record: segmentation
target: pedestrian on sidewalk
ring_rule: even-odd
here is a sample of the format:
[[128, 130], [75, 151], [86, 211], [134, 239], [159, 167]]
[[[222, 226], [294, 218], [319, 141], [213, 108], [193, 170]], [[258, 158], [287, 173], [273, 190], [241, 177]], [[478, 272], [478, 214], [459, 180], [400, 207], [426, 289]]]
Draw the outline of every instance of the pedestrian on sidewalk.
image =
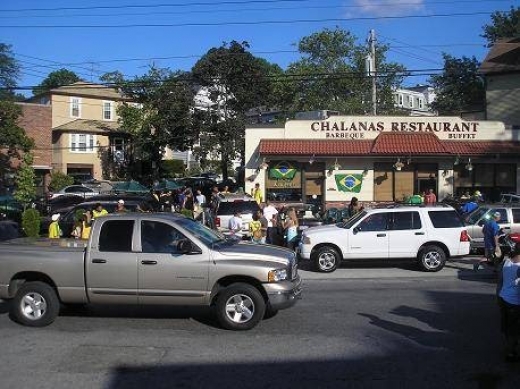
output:
[[514, 248], [511, 254], [511, 258], [506, 259], [501, 266], [497, 288], [498, 298], [498, 302], [500, 310], [501, 324], [501, 330], [504, 336], [505, 342], [505, 359], [509, 362], [520, 362], [520, 244], [516, 243]]
[[482, 230], [484, 237], [485, 257], [478, 262], [473, 265], [473, 270], [476, 271], [478, 270], [480, 266], [485, 264], [494, 265], [496, 257], [501, 257], [500, 247], [498, 241], [500, 233], [500, 228], [498, 222], [502, 216], [499, 212], [495, 212], [490, 220], [485, 223]]

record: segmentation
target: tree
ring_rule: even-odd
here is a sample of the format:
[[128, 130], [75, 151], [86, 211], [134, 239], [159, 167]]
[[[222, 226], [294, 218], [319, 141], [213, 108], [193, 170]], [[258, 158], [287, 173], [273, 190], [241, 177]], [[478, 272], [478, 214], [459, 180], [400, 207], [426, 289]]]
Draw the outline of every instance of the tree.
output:
[[444, 69], [442, 74], [432, 76], [429, 81], [435, 90], [436, 98], [431, 107], [441, 115], [459, 114], [463, 112], [476, 111], [482, 111], [485, 107], [485, 87], [483, 79], [479, 76], [478, 71], [480, 65], [475, 57], [469, 58], [468, 57], [456, 58], [448, 54], [444, 53]]
[[[329, 109], [339, 111], [344, 114], [364, 114], [371, 111], [371, 97], [372, 79], [366, 75], [365, 60], [368, 54], [368, 46], [356, 44], [356, 37], [349, 32], [338, 27], [334, 30], [326, 29], [302, 38], [298, 44], [298, 49], [302, 56], [300, 60], [290, 64], [286, 72], [286, 89], [290, 91], [291, 98], [287, 107], [290, 112], [306, 110]], [[380, 113], [389, 114], [394, 110], [392, 91], [401, 85], [406, 68], [398, 63], [386, 63], [386, 53], [389, 47], [379, 44], [376, 48], [376, 65], [378, 74], [384, 77], [377, 77], [378, 104]]]
[[228, 176], [228, 168], [232, 160], [238, 158], [244, 159], [245, 114], [249, 109], [261, 106], [267, 101], [271, 89], [266, 64], [248, 52], [249, 45], [245, 42], [240, 43], [233, 41], [216, 48], [212, 48], [196, 63], [192, 69], [193, 76], [197, 84], [209, 91], [209, 97], [211, 105], [206, 112], [200, 112], [199, 120], [204, 126], [204, 131], [201, 135], [201, 155], [215, 154], [220, 157], [222, 175], [225, 180]]
[[24, 209], [27, 208], [28, 204], [35, 198], [36, 194], [36, 188], [34, 182], [35, 178], [35, 174], [33, 166], [33, 157], [32, 153], [28, 152], [24, 154], [22, 162], [16, 173], [16, 191], [14, 195], [15, 199], [24, 205]]
[[51, 182], [49, 186], [49, 189], [55, 192], [56, 192], [67, 186], [72, 185], [74, 181], [74, 178], [65, 174], [60, 171], [53, 171], [52, 174]]
[[15, 96], [14, 93], [14, 89], [16, 86], [18, 78], [20, 74], [20, 68], [18, 63], [14, 57], [14, 54], [12, 53], [11, 46], [0, 42], [0, 100], [4, 100], [11, 99]]
[[152, 180], [161, 177], [161, 170], [162, 158], [166, 147], [184, 152], [196, 142], [198, 129], [194, 124], [193, 105], [194, 91], [190, 81], [190, 74], [181, 71], [173, 72], [167, 69], [160, 69], [152, 67], [146, 75], [130, 80], [125, 80], [121, 74], [116, 72], [106, 74], [103, 79], [111, 83], [134, 103], [123, 103], [118, 109], [121, 127], [125, 131], [131, 134], [133, 147], [133, 157], [127, 170], [132, 178]]
[[492, 23], [483, 26], [484, 33], [481, 36], [486, 39], [489, 47], [490, 47], [498, 40], [502, 38], [516, 38], [520, 37], [520, 7], [515, 8], [511, 6], [509, 13], [498, 11], [492, 14], [491, 17]]
[[61, 86], [73, 84], [74, 83], [80, 81], [80, 79], [74, 72], [64, 68], [56, 71], [51, 72], [40, 84], [32, 89], [33, 94], [36, 95], [46, 92], [50, 90]]

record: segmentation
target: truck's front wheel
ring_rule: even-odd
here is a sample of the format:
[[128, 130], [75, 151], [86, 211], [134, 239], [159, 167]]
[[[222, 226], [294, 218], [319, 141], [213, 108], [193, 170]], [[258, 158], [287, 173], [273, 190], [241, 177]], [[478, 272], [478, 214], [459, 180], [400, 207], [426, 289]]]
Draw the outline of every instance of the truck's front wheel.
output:
[[45, 283], [37, 281], [32, 282], [28, 282], [22, 285], [14, 297], [11, 308], [11, 316], [13, 320], [23, 325], [35, 327], [41, 327], [51, 324], [55, 319], [59, 313], [59, 309], [60, 305], [59, 300], [55, 291], [52, 287]]
[[264, 316], [266, 308], [266, 304], [260, 292], [254, 287], [248, 284], [242, 283], [237, 283], [229, 286], [220, 292], [217, 298], [216, 307], [216, 316], [221, 326], [226, 329], [233, 330], [249, 330], [258, 324]]

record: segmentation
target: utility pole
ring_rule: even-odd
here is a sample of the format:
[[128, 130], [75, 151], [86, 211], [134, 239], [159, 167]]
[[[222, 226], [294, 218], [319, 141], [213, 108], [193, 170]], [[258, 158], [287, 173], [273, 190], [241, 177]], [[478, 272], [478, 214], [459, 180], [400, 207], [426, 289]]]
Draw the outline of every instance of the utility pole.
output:
[[376, 43], [375, 30], [371, 29], [370, 31], [369, 40], [370, 49], [369, 62], [370, 66], [369, 71], [369, 75], [372, 79], [372, 113], [374, 116], [377, 115], [377, 90], [376, 79], [377, 81], [376, 74], [377, 76], [376, 67], [375, 45]]

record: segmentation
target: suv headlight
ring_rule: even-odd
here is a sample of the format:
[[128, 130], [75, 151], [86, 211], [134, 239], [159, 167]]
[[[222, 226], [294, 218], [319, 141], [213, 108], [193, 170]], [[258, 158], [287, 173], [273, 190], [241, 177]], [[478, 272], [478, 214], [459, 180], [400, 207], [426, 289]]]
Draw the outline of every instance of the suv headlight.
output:
[[268, 282], [277, 282], [285, 280], [288, 278], [288, 273], [287, 269], [276, 269], [278, 270], [273, 270], [269, 271], [268, 276]]

